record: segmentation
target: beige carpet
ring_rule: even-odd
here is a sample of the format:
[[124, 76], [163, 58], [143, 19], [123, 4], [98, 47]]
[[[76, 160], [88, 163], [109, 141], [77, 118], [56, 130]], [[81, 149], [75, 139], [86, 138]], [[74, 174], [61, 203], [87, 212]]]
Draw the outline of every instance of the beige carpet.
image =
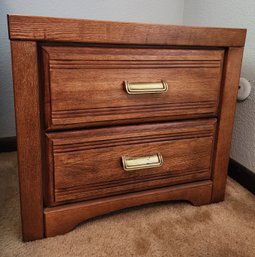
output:
[[78, 256], [99, 257], [108, 256], [113, 257], [146, 256], [161, 257], [165, 256], [200, 257], [255, 257], [255, 197], [229, 178], [225, 202], [201, 207], [194, 207], [187, 203], [181, 202], [176, 203], [154, 204], [141, 208], [135, 208], [85, 222], [73, 231], [63, 236], [26, 243], [21, 242], [17, 173], [16, 153], [1, 153], [0, 158], [0, 201], [1, 205], [0, 214], [0, 257], [28, 256], [37, 257], [63, 257], [67, 256], [74, 257]]

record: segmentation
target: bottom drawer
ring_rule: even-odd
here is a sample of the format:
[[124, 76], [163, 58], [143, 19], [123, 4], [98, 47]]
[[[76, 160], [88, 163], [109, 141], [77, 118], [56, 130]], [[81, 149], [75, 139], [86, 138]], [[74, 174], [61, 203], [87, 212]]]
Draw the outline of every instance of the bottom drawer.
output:
[[52, 205], [72, 201], [96, 198], [132, 192], [169, 185], [190, 182], [210, 178], [214, 136], [215, 132], [216, 119], [205, 120], [143, 125], [103, 128], [80, 131], [50, 133], [46, 134], [48, 167], [47, 186], [47, 204]]

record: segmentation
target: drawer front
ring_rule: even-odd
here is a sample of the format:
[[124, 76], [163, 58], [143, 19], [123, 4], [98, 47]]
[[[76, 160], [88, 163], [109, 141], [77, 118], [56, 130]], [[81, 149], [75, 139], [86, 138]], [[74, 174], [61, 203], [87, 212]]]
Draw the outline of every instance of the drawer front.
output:
[[131, 192], [175, 184], [190, 182], [210, 178], [214, 136], [216, 120], [195, 121], [191, 121], [148, 125], [127, 126], [68, 132], [50, 133], [46, 134], [48, 153], [48, 163], [49, 167], [48, 180], [48, 204], [53, 205], [60, 203], [84, 199], [89, 199]]
[[224, 50], [151, 49], [131, 48], [68, 47], [43, 46], [45, 97], [45, 112], [46, 126], [49, 130], [59, 128], [74, 128], [105, 125], [110, 124], [128, 124], [149, 121], [169, 120], [199, 117], [212, 117], [217, 116], [223, 58]]

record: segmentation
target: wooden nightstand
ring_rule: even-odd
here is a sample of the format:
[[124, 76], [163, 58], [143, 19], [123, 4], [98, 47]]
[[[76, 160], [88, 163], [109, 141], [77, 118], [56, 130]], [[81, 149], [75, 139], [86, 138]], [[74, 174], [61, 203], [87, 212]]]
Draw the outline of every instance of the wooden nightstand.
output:
[[11, 43], [17, 131], [23, 239], [27, 241], [65, 233], [72, 229], [81, 222], [89, 218], [124, 208], [158, 201], [177, 200], [187, 200], [195, 205], [199, 205], [222, 201], [224, 197], [232, 129], [246, 29], [205, 28], [163, 25], [156, 25], [85, 20], [20, 16], [12, 15], [8, 17]]

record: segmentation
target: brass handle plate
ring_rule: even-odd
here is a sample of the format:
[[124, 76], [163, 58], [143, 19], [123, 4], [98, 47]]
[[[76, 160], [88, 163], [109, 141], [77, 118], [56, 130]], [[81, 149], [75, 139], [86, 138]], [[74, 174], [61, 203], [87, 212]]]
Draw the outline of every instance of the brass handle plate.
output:
[[136, 82], [138, 83], [125, 81], [124, 80], [126, 91], [129, 94], [139, 94], [158, 93], [162, 93], [167, 92], [168, 88], [168, 83], [162, 80], [160, 81], [162, 82]]
[[153, 168], [162, 166], [163, 162], [163, 158], [161, 154], [159, 153], [158, 153], [154, 155], [135, 157], [122, 157], [122, 159], [123, 169], [126, 171], [130, 171], [142, 169]]

